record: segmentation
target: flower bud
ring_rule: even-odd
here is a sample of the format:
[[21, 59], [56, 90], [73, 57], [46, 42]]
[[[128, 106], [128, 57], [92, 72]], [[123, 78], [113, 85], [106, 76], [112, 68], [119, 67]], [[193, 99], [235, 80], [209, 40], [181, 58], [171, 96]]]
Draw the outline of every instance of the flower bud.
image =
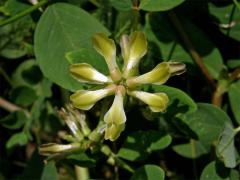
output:
[[52, 143], [48, 143], [48, 144], [41, 145], [39, 149], [39, 153], [43, 155], [47, 155], [46, 156], [50, 155], [63, 153], [75, 150], [81, 146], [77, 143], [75, 143], [64, 145]]

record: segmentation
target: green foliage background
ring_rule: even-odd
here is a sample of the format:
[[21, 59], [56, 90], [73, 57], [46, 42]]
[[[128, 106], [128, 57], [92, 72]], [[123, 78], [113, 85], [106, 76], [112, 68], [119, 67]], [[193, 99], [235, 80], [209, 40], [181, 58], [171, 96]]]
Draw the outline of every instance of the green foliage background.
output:
[[[236, 0], [82, 0], [39, 0], [36, 4], [32, 1], [16, 0], [1, 0], [0, 5], [0, 179], [85, 179], [89, 178], [112, 179], [163, 179], [238, 180], [240, 175], [239, 157], [240, 143], [240, 79], [240, 3]], [[188, 71], [181, 76], [173, 77], [164, 86], [145, 86], [144, 89], [154, 92], [166, 92], [170, 99], [169, 107], [165, 113], [152, 113], [146, 106], [136, 102], [131, 103], [125, 107], [127, 118], [126, 129], [115, 143], [101, 141], [101, 146], [105, 145], [110, 148], [111, 154], [99, 149], [82, 151], [44, 164], [46, 157], [39, 155], [38, 148], [43, 143], [65, 143], [60, 134], [68, 131], [65, 122], [57, 115], [57, 110], [69, 102], [69, 95], [76, 90], [87, 88], [86, 84], [79, 83], [70, 76], [68, 69], [70, 64], [78, 62], [88, 63], [103, 73], [107, 73], [106, 62], [92, 49], [91, 37], [94, 33], [103, 32], [115, 40], [119, 47], [119, 39], [122, 34], [129, 34], [136, 30], [145, 32], [148, 42], [148, 54], [141, 60], [140, 73], [144, 73], [150, 70], [157, 64], [163, 61], [173, 60], [185, 63]], [[86, 113], [90, 127], [95, 127], [100, 117], [99, 113], [103, 105], [108, 107], [108, 103], [100, 102], [93, 109]]]

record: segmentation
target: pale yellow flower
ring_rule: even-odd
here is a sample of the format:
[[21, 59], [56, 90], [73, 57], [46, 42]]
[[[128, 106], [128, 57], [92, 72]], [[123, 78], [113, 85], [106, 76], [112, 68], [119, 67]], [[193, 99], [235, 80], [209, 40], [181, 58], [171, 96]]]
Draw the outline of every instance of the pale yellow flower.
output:
[[90, 110], [97, 102], [105, 97], [112, 95], [115, 95], [112, 105], [104, 117], [105, 127], [105, 134], [104, 139], [114, 141], [118, 138], [125, 127], [126, 117], [124, 110], [124, 97], [128, 95], [138, 99], [147, 104], [153, 112], [163, 112], [166, 110], [169, 100], [167, 94], [163, 93], [150, 93], [141, 91], [136, 88], [144, 84], [154, 84], [159, 85], [163, 84], [172, 76], [182, 74], [185, 70], [185, 65], [177, 62], [165, 62], [158, 64], [152, 71], [138, 76], [138, 67], [140, 60], [147, 52], [147, 41], [143, 32], [134, 32], [129, 36], [123, 35], [120, 42], [122, 56], [124, 61], [123, 69], [121, 71], [116, 62], [116, 47], [114, 41], [101, 33], [94, 35], [92, 39], [93, 45], [97, 52], [104, 57], [108, 67], [110, 75], [109, 77], [98, 71], [90, 65], [85, 63], [76, 64], [70, 65], [70, 72], [74, 78], [81, 82], [93, 84], [100, 84], [105, 85], [105, 88], [93, 91], [85, 90], [80, 90], [69, 97], [75, 107], [84, 110]]

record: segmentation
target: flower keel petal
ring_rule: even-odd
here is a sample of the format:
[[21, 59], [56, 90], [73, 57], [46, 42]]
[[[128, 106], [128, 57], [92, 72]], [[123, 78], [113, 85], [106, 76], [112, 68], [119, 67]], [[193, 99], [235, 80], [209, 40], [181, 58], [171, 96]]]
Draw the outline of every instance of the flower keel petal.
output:
[[114, 141], [119, 137], [121, 133], [125, 128], [125, 124], [118, 125], [112, 124], [110, 125], [108, 125], [105, 131], [105, 137], [104, 135], [105, 140], [109, 140]]
[[73, 77], [77, 80], [81, 82], [88, 83], [99, 84], [106, 83], [110, 83], [113, 81], [110, 78], [99, 72], [94, 68], [90, 65], [85, 63], [80, 63], [78, 64], [74, 64], [70, 66], [70, 72]]
[[[126, 48], [122, 48], [122, 49], [124, 52], [124, 66], [123, 70], [124, 72], [123, 76], [126, 78], [133, 75], [136, 71], [139, 63], [139, 60], [146, 54], [147, 50], [147, 41], [145, 36], [143, 32], [135, 32], [131, 34], [129, 38], [129, 42], [126, 41], [125, 46], [129, 49], [127, 52]], [[124, 45], [121, 46], [124, 47]], [[122, 44], [124, 44], [123, 42]], [[128, 46], [127, 44], [128, 42]]]
[[70, 96], [70, 99], [74, 106], [77, 108], [84, 110], [88, 110], [92, 108], [96, 102], [107, 96], [114, 94], [114, 88], [112, 87], [108, 88], [107, 86], [107, 88], [94, 91], [80, 90]]
[[96, 33], [92, 38], [93, 45], [97, 52], [102, 55], [105, 59], [109, 69], [111, 76], [114, 81], [116, 81], [120, 80], [121, 77], [121, 73], [116, 62], [116, 47], [114, 41], [106, 36], [105, 34], [101, 33]]
[[104, 118], [104, 122], [106, 122], [108, 124], [114, 124], [118, 125], [122, 124], [126, 122], [126, 116], [124, 110], [123, 103], [123, 99], [122, 95], [118, 94], [117, 94], [114, 99], [114, 101], [111, 107], [107, 113], [105, 114]]
[[141, 91], [128, 91], [128, 94], [140, 100], [149, 105], [149, 108], [154, 112], [164, 112], [166, 109], [169, 101], [168, 96], [164, 93], [149, 93]]
[[134, 87], [141, 84], [154, 84], [159, 85], [163, 84], [168, 80], [171, 75], [170, 68], [169, 69], [169, 64], [165, 62], [158, 64], [153, 70], [149, 72], [139, 76], [130, 78], [126, 82], [129, 87]]

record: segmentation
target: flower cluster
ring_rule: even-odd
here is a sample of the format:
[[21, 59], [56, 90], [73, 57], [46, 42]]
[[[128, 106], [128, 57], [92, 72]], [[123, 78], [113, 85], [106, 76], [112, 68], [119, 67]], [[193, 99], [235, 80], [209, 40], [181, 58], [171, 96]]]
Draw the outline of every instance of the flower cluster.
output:
[[102, 89], [90, 91], [91, 90], [79, 90], [70, 96], [70, 100], [75, 107], [84, 110], [88, 110], [92, 108], [96, 102], [108, 96], [115, 95], [112, 105], [104, 117], [104, 122], [106, 123], [105, 134], [105, 139], [108, 139], [112, 141], [116, 140], [125, 127], [126, 117], [123, 103], [125, 95], [128, 95], [138, 99], [146, 103], [153, 112], [164, 112], [169, 101], [168, 96], [164, 93], [150, 93], [139, 90], [139, 86], [146, 84], [155, 84], [160, 85], [164, 83], [173, 75], [179, 75], [185, 71], [185, 65], [177, 62], [162, 62], [149, 72], [138, 76], [138, 66], [140, 59], [147, 53], [147, 41], [143, 32], [134, 32], [129, 36], [123, 35], [120, 41], [121, 51], [124, 62], [122, 70], [120, 69], [116, 61], [116, 47], [114, 41], [108, 38], [105, 34], [99, 33], [94, 35], [92, 39], [95, 50], [104, 57], [108, 67], [110, 75], [106, 76], [88, 64], [82, 63], [74, 64], [70, 66], [70, 72], [73, 77], [79, 81], [82, 82], [94, 84], [99, 84], [106, 85]]

